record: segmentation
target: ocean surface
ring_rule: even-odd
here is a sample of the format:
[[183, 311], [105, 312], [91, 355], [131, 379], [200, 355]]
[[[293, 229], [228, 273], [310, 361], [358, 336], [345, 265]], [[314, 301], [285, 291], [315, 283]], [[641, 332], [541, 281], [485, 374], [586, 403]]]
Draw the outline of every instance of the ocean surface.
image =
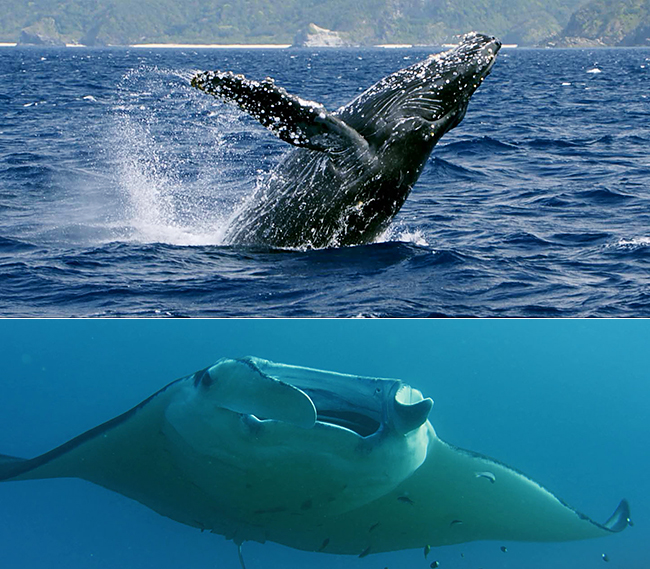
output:
[[[522, 471], [598, 522], [606, 521], [622, 497], [629, 499], [634, 525], [615, 535], [581, 542], [537, 543], [486, 541], [433, 548], [426, 560], [421, 549], [359, 557], [300, 552], [271, 543], [244, 542], [243, 553], [248, 569], [427, 569], [434, 560], [444, 569], [647, 569], [649, 561], [650, 467], [648, 404], [650, 397], [647, 358], [650, 347], [650, 322], [638, 320], [190, 320], [0, 320], [0, 453], [24, 457], [38, 455], [127, 410], [173, 380], [208, 366], [220, 358], [254, 355], [275, 361], [361, 375], [400, 378], [436, 401], [429, 418], [440, 439], [496, 458]], [[0, 483], [0, 545], [2, 569], [239, 569], [236, 546], [222, 537], [185, 526], [157, 514], [134, 501], [78, 479], [50, 480]]]
[[290, 148], [248, 116], [188, 86], [196, 70], [227, 69], [259, 80], [269, 76], [292, 93], [336, 109], [386, 75], [427, 56], [425, 49], [324, 50], [74, 49], [0, 48], [0, 314], [4, 316], [402, 316], [650, 316], [650, 49], [546, 50], [502, 49], [492, 72], [471, 100], [464, 122], [440, 141], [406, 204], [380, 242], [358, 247], [303, 251], [223, 246], [221, 239], [231, 213], [260, 183]]

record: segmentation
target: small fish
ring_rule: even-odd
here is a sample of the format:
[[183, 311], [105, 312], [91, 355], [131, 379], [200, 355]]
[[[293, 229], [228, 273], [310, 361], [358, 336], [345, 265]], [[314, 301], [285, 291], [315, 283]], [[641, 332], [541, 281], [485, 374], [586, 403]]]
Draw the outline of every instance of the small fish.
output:
[[450, 527], [451, 527], [455, 525], [463, 524], [462, 520], [456, 520], [458, 519], [454, 520], [450, 523]]
[[437, 561], [433, 561], [430, 565], [431, 568], [434, 569], [438, 567], [439, 567], [440, 563]]
[[483, 471], [485, 472], [476, 472], [475, 475], [476, 478], [484, 478], [488, 479], [493, 485], [496, 481], [496, 477], [493, 473], [488, 471]]
[[602, 556], [603, 561], [608, 562], [609, 562], [609, 556], [608, 558], [607, 554], [603, 553]]
[[430, 545], [425, 545], [424, 550], [424, 555], [425, 559], [427, 558], [429, 553], [430, 553], [431, 548]]
[[372, 546], [369, 546], [357, 557], [362, 558], [366, 556], [370, 553], [371, 547]]
[[501, 546], [500, 549], [502, 552], [506, 553], [507, 551], [507, 547], [505, 546]]
[[409, 505], [414, 505], [414, 501], [407, 496], [401, 496], [396, 499], [401, 502], [411, 504]]

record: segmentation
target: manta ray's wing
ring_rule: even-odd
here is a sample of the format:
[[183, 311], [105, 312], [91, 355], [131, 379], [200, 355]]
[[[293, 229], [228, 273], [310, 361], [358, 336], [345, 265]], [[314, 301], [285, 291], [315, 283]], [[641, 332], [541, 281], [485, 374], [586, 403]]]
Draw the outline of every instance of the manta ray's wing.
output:
[[320, 151], [340, 151], [355, 147], [357, 155], [368, 149], [368, 142], [356, 131], [335, 115], [328, 112], [321, 104], [302, 99], [288, 93], [285, 89], [278, 87], [270, 77], [261, 82], [248, 79], [241, 75], [236, 75], [231, 72], [208, 72], [196, 74], [191, 81], [192, 86], [223, 100], [235, 104], [255, 118], [263, 125], [283, 140], [293, 145]]
[[179, 387], [179, 382], [174, 382], [130, 410], [78, 436], [50, 451], [31, 459], [18, 459], [14, 457], [1, 457], [0, 462], [0, 481], [27, 480], [48, 478], [73, 477], [85, 479], [132, 498], [169, 517], [188, 523], [183, 516], [184, 510], [204, 510], [204, 496], [185, 481], [172, 461], [167, 459], [167, 442], [162, 430], [165, 409], [170, 399]]
[[314, 424], [316, 413], [312, 402], [303, 392], [285, 383], [266, 376], [239, 362], [226, 361], [221, 364], [218, 382], [212, 379], [208, 369], [174, 381], [130, 410], [78, 436], [50, 451], [31, 459], [0, 455], [0, 481], [12, 481], [72, 477], [84, 479], [136, 500], [161, 514], [194, 527], [228, 527], [229, 521], [220, 511], [215, 499], [196, 485], [183, 469], [184, 458], [170, 439], [175, 433], [168, 420], [169, 407], [181, 403], [210, 385], [217, 403], [207, 411], [218, 415], [217, 408], [237, 413], [253, 413], [305, 429]]
[[384, 497], [323, 524], [314, 535], [304, 541], [305, 549], [315, 548], [326, 540], [326, 552], [363, 555], [385, 551], [446, 545], [478, 540], [502, 540], [547, 542], [576, 540], [600, 537], [621, 531], [631, 524], [629, 503], [623, 499], [607, 521], [601, 524], [572, 508], [548, 490], [522, 473], [492, 458], [447, 444], [432, 434], [427, 460], [413, 475]]

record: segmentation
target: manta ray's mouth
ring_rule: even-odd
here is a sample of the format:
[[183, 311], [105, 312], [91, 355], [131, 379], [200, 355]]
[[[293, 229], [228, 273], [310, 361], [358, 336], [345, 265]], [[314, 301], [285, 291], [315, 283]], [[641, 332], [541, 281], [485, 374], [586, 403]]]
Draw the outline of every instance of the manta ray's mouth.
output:
[[276, 364], [260, 358], [247, 357], [236, 360], [222, 359], [213, 366], [192, 376], [194, 385], [210, 390], [219, 407], [262, 421], [281, 421], [307, 430], [317, 426], [324, 428], [343, 429], [362, 438], [395, 434], [402, 436], [421, 427], [426, 421], [433, 402], [418, 391], [398, 380], [355, 376], [290, 365]]
[[362, 437], [367, 437], [373, 435], [379, 430], [381, 423], [372, 417], [354, 411], [334, 410], [323, 410], [317, 409], [317, 421], [321, 423], [341, 427], [352, 431]]
[[[316, 421], [321, 424], [345, 429], [353, 432], [363, 438], [371, 437], [381, 431], [395, 431], [403, 435], [420, 427], [426, 420], [433, 403], [430, 399], [424, 399], [420, 392], [399, 381], [384, 380], [386, 389], [381, 398], [367, 400], [362, 404], [358, 401], [338, 397], [332, 392], [304, 389], [312, 401], [316, 410]], [[383, 391], [379, 387], [374, 394]]]

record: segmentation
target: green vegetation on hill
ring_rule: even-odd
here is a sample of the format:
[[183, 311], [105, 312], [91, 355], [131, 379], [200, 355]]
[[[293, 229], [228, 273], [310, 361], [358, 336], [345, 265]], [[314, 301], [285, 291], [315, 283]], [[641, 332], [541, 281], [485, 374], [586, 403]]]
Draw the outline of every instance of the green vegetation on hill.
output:
[[592, 42], [598, 45], [650, 45], [650, 0], [593, 0], [575, 12], [566, 27], [558, 38], [560, 44], [572, 44]]
[[[455, 35], [474, 30], [496, 35], [507, 43], [534, 45], [563, 30], [572, 17], [570, 26], [583, 26], [581, 6], [588, 0], [181, 0], [0, 0], [3, 17], [0, 21], [0, 41], [18, 41], [22, 29], [50, 29], [50, 17], [54, 23], [54, 34], [66, 41], [92, 45], [172, 42], [187, 43], [292, 43], [295, 36], [312, 22], [327, 29], [344, 32], [355, 43], [366, 45], [390, 43], [437, 44], [452, 41]], [[616, 17], [622, 29], [632, 29], [640, 5], [647, 7], [649, 0], [596, 0], [589, 5], [602, 5], [602, 26], [606, 26], [614, 5], [624, 6]], [[597, 27], [597, 22], [591, 18], [589, 25]]]

